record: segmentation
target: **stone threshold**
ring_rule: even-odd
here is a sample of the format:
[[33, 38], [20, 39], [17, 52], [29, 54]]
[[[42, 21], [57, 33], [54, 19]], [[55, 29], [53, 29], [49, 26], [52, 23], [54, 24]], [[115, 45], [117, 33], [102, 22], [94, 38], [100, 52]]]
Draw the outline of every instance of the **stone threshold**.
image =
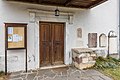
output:
[[60, 65], [48, 66], [38, 68], [42, 70], [43, 69], [49, 69], [56, 68], [69, 67], [71, 65], [67, 65], [63, 64], [64, 65]]

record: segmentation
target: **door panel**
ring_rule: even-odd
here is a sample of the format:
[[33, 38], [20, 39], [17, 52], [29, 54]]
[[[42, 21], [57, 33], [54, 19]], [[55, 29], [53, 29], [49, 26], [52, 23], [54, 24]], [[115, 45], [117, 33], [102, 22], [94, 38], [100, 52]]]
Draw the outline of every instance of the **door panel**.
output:
[[54, 63], [53, 61], [54, 65], [56, 63], [62, 63], [64, 58], [64, 53], [63, 55], [64, 51], [64, 25], [62, 24], [52, 24], [52, 32], [53, 32], [55, 33], [52, 33], [53, 39], [53, 54], [54, 52], [53, 56], [54, 54], [53, 58], [54, 57], [53, 59]]
[[60, 23], [42, 23], [44, 22], [40, 23], [40, 65], [44, 66], [51, 65], [60, 64], [62, 63], [63, 65], [64, 59], [64, 24]]
[[45, 24], [41, 24], [40, 29], [40, 54], [41, 52], [40, 57], [40, 63], [44, 65], [46, 65], [50, 63], [50, 52], [49, 54], [50, 50], [50, 44], [49, 46], [50, 36], [49, 38], [50, 30], [49, 31], [51, 24], [43, 23]]

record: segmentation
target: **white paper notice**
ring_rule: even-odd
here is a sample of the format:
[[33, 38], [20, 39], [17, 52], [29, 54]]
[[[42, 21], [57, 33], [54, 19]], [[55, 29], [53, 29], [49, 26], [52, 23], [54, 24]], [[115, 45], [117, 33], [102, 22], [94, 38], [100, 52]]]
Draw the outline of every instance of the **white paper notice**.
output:
[[18, 42], [19, 41], [19, 37], [18, 34], [13, 34], [13, 42]]
[[22, 36], [19, 36], [19, 41], [22, 41]]
[[8, 42], [12, 42], [13, 38], [12, 36], [8, 36]]
[[8, 34], [13, 34], [13, 27], [8, 27]]

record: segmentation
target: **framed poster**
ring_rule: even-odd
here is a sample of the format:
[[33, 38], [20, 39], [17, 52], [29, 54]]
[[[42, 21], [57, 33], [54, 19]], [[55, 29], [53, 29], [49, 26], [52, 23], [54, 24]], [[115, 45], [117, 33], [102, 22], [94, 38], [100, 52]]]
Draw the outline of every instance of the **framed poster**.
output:
[[27, 44], [26, 46], [27, 42], [27, 24], [15, 23], [5, 23], [5, 40], [6, 44], [4, 45], [6, 45], [6, 49], [26, 49]]

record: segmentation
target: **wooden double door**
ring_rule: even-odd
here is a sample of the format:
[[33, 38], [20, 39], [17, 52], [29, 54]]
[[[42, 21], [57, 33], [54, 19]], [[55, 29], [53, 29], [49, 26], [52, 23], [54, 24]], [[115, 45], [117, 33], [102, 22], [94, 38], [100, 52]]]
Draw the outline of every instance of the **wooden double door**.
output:
[[55, 23], [51, 22], [53, 23], [49, 22], [40, 22], [40, 66], [46, 66], [63, 64], [64, 62], [64, 23]]

